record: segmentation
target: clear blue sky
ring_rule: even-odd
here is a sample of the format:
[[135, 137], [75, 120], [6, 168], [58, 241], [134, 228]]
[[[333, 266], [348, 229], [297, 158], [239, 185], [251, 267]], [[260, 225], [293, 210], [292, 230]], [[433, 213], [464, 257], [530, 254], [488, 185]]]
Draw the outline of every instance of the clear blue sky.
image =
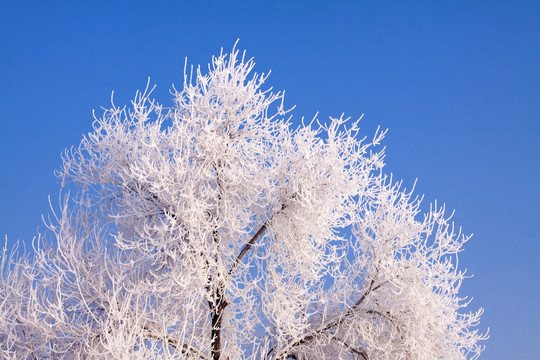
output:
[[482, 328], [490, 327], [491, 336], [482, 359], [538, 359], [540, 354], [540, 1], [426, 1], [422, 2], [304, 1], [146, 1], [14, 1], [0, 0], [0, 234], [7, 234], [10, 245], [19, 237], [29, 244], [38, 227], [43, 228], [40, 215], [48, 212], [48, 193], [56, 201], [59, 187], [52, 171], [60, 167], [60, 154], [64, 148], [79, 144], [82, 134], [91, 130], [92, 110], [109, 105], [111, 90], [115, 90], [116, 104], [127, 103], [138, 89], [144, 88], [148, 75], [158, 86], [155, 95], [162, 104], [170, 102], [169, 88], [172, 83], [181, 84], [185, 56], [194, 64], [205, 64], [223, 47], [228, 51], [239, 37], [239, 47], [255, 58], [257, 72], [272, 70], [270, 85], [286, 90], [288, 106], [296, 104], [295, 118], [312, 117], [318, 110], [322, 119], [344, 113], [355, 118], [365, 113], [362, 125], [367, 136], [379, 125], [390, 130], [386, 140], [388, 169], [408, 187], [418, 178], [417, 192], [425, 195], [426, 203], [437, 199], [456, 211], [454, 219], [466, 233], [475, 233], [460, 259], [460, 265], [476, 276], [463, 284], [463, 294], [473, 296], [472, 308], [485, 307]]

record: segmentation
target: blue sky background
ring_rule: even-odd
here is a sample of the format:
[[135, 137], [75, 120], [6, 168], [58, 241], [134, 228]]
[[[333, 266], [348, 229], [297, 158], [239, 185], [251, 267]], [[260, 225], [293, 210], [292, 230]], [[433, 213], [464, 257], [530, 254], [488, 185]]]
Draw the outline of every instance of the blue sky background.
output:
[[49, 212], [47, 195], [56, 202], [59, 186], [53, 172], [61, 166], [60, 155], [64, 148], [79, 144], [82, 134], [91, 130], [92, 110], [109, 105], [111, 91], [115, 89], [115, 104], [127, 103], [137, 90], [145, 87], [148, 75], [158, 86], [154, 95], [164, 105], [170, 104], [169, 88], [173, 82], [181, 86], [185, 56], [191, 64], [205, 64], [223, 47], [229, 51], [239, 37], [239, 47], [255, 58], [257, 72], [273, 71], [269, 82], [276, 90], [286, 90], [286, 105], [296, 105], [295, 119], [310, 118], [318, 111], [321, 119], [342, 114], [356, 118], [365, 113], [361, 125], [368, 136], [379, 125], [390, 130], [384, 142], [387, 148], [387, 170], [410, 187], [418, 177], [416, 192], [425, 195], [426, 204], [437, 199], [456, 211], [454, 219], [466, 233], [475, 233], [460, 258], [460, 266], [476, 276], [463, 284], [462, 294], [474, 297], [471, 308], [486, 308], [480, 329], [490, 328], [491, 338], [481, 359], [538, 359], [540, 355], [540, 97], [540, 1], [426, 1], [422, 2], [304, 1], [147, 1], [0, 1], [0, 234], [7, 234], [9, 245], [19, 238], [30, 244], [38, 228], [43, 229], [41, 215]]

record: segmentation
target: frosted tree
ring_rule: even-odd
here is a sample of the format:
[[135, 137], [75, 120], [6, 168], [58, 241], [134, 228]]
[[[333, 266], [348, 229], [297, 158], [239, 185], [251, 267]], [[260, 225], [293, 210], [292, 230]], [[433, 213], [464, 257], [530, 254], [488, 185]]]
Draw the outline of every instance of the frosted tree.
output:
[[151, 99], [151, 88], [137, 94], [130, 108], [113, 106], [94, 122], [92, 132], [84, 136], [79, 146], [65, 152], [59, 176], [66, 189], [50, 219], [47, 231], [33, 241], [33, 251], [4, 250], [0, 270], [0, 357], [6, 359], [469, 359], [479, 356], [484, 335], [476, 330], [481, 311], [467, 312], [468, 302], [457, 294], [465, 273], [456, 268], [458, 253], [469, 237], [463, 236], [436, 205], [422, 215], [419, 200], [382, 172], [384, 152], [374, 150], [385, 134], [379, 130], [369, 141], [359, 136], [358, 123], [342, 118], [293, 126], [283, 105], [283, 94], [261, 89], [268, 75], [252, 74], [254, 63], [235, 51], [214, 58], [206, 74], [199, 68], [185, 76], [182, 91], [173, 90], [174, 105], [166, 109]]

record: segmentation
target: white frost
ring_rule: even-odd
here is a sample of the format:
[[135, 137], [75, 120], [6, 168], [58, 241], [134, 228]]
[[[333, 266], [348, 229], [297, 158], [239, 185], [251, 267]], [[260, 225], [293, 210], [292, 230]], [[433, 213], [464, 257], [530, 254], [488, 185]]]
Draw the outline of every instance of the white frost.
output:
[[65, 152], [59, 178], [76, 186], [77, 194], [64, 200], [49, 233], [35, 244], [35, 254], [19, 256], [4, 251], [0, 272], [0, 357], [7, 359], [393, 359], [470, 359], [479, 356], [484, 336], [475, 329], [482, 311], [465, 313], [466, 301], [457, 295], [464, 273], [457, 269], [457, 254], [466, 240], [443, 215], [443, 209], [434, 206], [428, 214], [420, 215], [419, 201], [382, 173], [383, 152], [373, 150], [385, 134], [379, 131], [368, 143], [358, 136], [358, 125], [343, 118], [292, 128], [283, 106], [283, 94], [260, 90], [267, 76], [250, 74], [255, 63], [234, 52], [214, 58], [207, 74], [197, 69], [194, 76], [186, 76], [182, 92], [174, 91], [174, 106], [166, 110], [151, 99], [149, 90], [137, 94], [130, 108], [112, 107], [94, 121], [94, 131], [85, 136], [78, 147]]

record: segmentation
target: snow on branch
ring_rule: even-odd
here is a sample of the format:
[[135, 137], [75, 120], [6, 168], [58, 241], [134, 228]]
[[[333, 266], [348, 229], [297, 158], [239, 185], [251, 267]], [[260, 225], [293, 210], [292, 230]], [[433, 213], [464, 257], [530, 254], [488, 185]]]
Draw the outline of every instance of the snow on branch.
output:
[[468, 237], [461, 234], [435, 203], [424, 215], [419, 199], [384, 174], [384, 151], [378, 147], [386, 132], [378, 130], [372, 137], [361, 137], [359, 123], [342, 116], [322, 124], [317, 118], [294, 128], [284, 104], [284, 93], [263, 88], [268, 75], [252, 73], [256, 63], [234, 48], [232, 52], [214, 57], [206, 72], [201, 67], [186, 69], [182, 91], [173, 90], [173, 105], [165, 108], [152, 99], [152, 85], [136, 95], [130, 107], [112, 107], [94, 120], [92, 132], [84, 136], [79, 146], [65, 151], [59, 177], [76, 195], [62, 198], [46, 233], [37, 238], [33, 254], [4, 248], [0, 266], [0, 357], [7, 359], [356, 359], [473, 359], [479, 356], [485, 336], [476, 330], [482, 310], [467, 312], [468, 301], [458, 292], [465, 273], [457, 268], [457, 257]]

